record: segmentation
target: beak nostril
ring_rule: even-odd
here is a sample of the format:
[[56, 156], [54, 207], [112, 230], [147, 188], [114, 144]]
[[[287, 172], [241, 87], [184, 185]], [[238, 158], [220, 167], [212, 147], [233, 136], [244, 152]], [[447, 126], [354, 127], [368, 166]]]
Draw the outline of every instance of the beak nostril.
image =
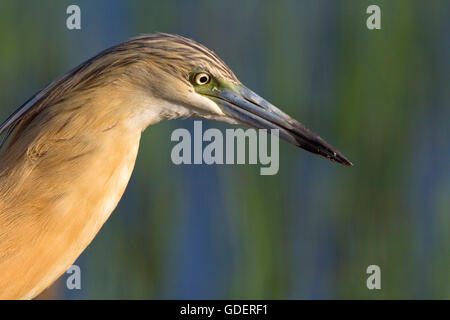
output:
[[267, 112], [272, 112], [272, 110], [266, 108], [262, 106], [262, 105], [255, 101], [247, 97], [244, 97], [245, 100], [259, 107], [264, 110], [269, 111]]

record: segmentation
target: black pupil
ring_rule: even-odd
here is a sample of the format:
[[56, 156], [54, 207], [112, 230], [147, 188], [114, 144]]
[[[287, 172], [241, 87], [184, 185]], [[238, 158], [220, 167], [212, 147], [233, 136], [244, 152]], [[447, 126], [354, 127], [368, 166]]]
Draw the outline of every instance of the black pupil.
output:
[[205, 76], [201, 76], [199, 80], [201, 81], [199, 82], [203, 84], [206, 83], [208, 80], [207, 76], [203, 75]]

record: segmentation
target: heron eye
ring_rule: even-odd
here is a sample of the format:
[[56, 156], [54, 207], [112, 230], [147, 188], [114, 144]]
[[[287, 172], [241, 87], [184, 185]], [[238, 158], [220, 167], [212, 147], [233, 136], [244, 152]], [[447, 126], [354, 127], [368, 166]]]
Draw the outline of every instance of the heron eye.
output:
[[195, 77], [195, 83], [198, 85], [204, 85], [209, 83], [211, 78], [209, 74], [205, 73], [198, 73]]

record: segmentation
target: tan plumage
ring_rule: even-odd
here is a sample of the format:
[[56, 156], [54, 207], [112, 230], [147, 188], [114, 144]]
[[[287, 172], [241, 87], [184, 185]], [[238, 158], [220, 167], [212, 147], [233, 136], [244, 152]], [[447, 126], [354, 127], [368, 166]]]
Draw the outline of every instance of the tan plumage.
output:
[[[190, 65], [196, 61], [195, 68], [201, 64], [221, 75], [236, 79], [226, 66], [208, 50], [185, 38], [162, 34], [158, 34], [134, 39], [104, 52], [73, 70], [41, 92], [41, 99], [32, 105], [25, 115], [17, 119], [9, 141], [2, 152], [0, 164], [0, 298], [32, 298], [48, 286], [69, 267], [90, 242], [113, 210], [123, 193], [134, 166], [141, 132], [149, 123], [174, 115], [168, 110], [145, 116], [144, 105], [170, 94], [174, 100], [179, 95], [156, 88], [153, 79], [168, 79], [176, 77], [187, 81]], [[187, 110], [180, 108], [180, 115]], [[147, 96], [147, 90], [153, 93]]]
[[[73, 70], [37, 94], [13, 114], [0, 129], [8, 138], [0, 154], [0, 299], [33, 298], [48, 286], [70, 266], [92, 240], [116, 206], [124, 191], [134, 166], [141, 133], [148, 125], [164, 119], [195, 116], [234, 123], [248, 123], [223, 111], [230, 106], [220, 94], [244, 90], [234, 73], [210, 50], [186, 38], [165, 34], [157, 34], [139, 37], [104, 51]], [[317, 136], [290, 118], [284, 118], [288, 140], [302, 131], [316, 146], [297, 144], [309, 150], [326, 156], [335, 161], [344, 163], [344, 158]], [[245, 90], [247, 96], [242, 103], [247, 104], [251, 101], [261, 109], [268, 108], [270, 117], [274, 114], [270, 103]], [[198, 72], [205, 72], [212, 78], [207, 84], [197, 84], [191, 77]]]

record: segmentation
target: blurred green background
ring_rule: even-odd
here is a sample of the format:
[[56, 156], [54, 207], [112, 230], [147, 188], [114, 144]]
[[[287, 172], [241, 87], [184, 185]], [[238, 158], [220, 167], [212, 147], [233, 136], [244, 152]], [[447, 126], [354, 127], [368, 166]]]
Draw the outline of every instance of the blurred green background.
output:
[[[244, 84], [311, 128], [348, 156], [355, 166], [347, 168], [314, 156], [285, 143], [280, 142], [280, 172], [274, 176], [259, 176], [259, 165], [220, 166], [192, 165], [175, 166], [170, 160], [170, 134], [177, 127], [193, 128], [193, 120], [166, 121], [151, 127], [144, 133], [135, 170], [125, 194], [118, 207], [89, 247], [76, 262], [82, 269], [82, 290], [67, 290], [65, 284], [67, 274], [43, 294], [43, 298], [83, 299], [96, 298], [135, 298], [158, 299], [185, 298], [313, 299], [450, 298], [450, 80], [449, 1], [353, 1], [107, 1], [1, 0], [0, 6], [0, 117], [4, 119], [35, 92], [62, 74], [103, 49], [143, 33], [166, 32], [187, 36], [207, 46], [223, 58]], [[82, 13], [82, 31], [69, 31], [66, 27], [66, 9], [69, 4], [80, 5]], [[366, 27], [366, 8], [371, 4], [380, 5], [382, 12], [382, 30], [369, 31]], [[382, 290], [368, 290], [366, 268], [373, 263], [381, 267]], [[230, 127], [204, 121], [204, 127]]]

